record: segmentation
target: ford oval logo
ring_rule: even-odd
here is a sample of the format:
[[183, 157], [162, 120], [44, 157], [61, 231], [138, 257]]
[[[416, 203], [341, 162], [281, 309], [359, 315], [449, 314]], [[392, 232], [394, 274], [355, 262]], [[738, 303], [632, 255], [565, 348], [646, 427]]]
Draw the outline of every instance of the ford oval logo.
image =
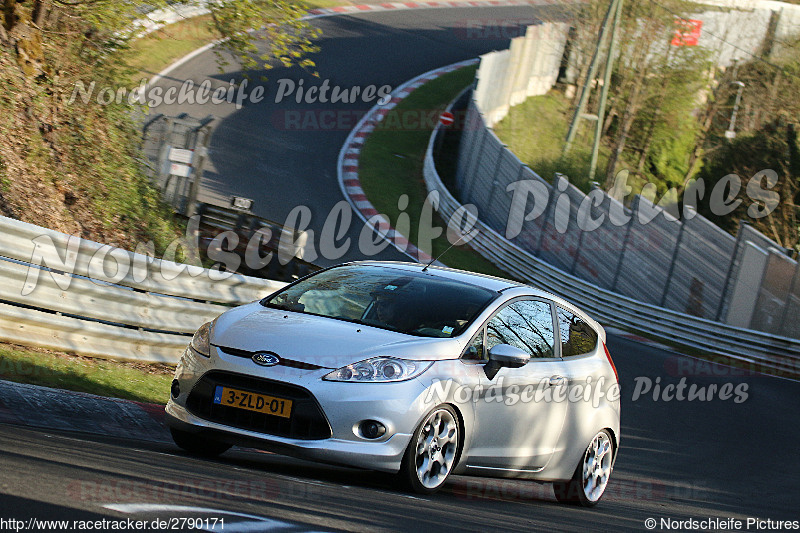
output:
[[255, 363], [261, 366], [269, 367], [277, 365], [280, 361], [280, 359], [277, 355], [270, 353], [264, 352], [260, 352], [253, 355], [251, 359]]

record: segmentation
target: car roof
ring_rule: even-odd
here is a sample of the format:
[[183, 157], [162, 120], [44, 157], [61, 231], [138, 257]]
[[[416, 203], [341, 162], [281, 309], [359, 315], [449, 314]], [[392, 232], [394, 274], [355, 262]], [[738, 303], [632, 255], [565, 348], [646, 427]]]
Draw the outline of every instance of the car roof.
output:
[[[444, 267], [430, 265], [424, 272], [430, 276], [457, 281], [485, 288], [496, 292], [500, 292], [512, 288], [526, 288], [539, 292], [527, 285], [517, 282], [497, 277]], [[383, 267], [389, 267], [406, 271], [421, 272], [426, 267], [422, 263], [417, 263], [394, 261], [358, 261], [347, 264], [360, 265], [369, 265]]]

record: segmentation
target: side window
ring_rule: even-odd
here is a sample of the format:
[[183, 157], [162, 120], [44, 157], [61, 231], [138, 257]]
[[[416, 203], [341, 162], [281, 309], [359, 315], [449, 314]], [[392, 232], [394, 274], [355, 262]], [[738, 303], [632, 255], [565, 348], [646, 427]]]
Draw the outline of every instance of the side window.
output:
[[486, 329], [486, 351], [499, 344], [509, 344], [530, 353], [532, 358], [554, 358], [554, 337], [552, 316], [550, 304], [542, 301], [534, 300], [521, 300], [508, 305], [490, 320]]
[[482, 329], [472, 340], [464, 353], [463, 358], [464, 360], [475, 361], [487, 361], [488, 357], [484, 350], [484, 330]]
[[562, 357], [566, 357], [585, 354], [591, 352], [596, 348], [598, 340], [598, 335], [596, 331], [579, 317], [570, 312], [558, 307], [557, 315], [560, 333], [562, 352]]

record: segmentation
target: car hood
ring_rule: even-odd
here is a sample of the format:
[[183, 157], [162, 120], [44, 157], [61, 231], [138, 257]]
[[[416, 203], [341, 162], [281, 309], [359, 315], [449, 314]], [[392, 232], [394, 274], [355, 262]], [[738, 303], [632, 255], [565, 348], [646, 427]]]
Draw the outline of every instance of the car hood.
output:
[[216, 319], [211, 336], [211, 344], [223, 348], [230, 348], [254, 352], [261, 351], [273, 352], [280, 357], [334, 369], [374, 356], [392, 356], [415, 360], [430, 360], [455, 359], [459, 357], [462, 347], [457, 339], [422, 338], [340, 320], [300, 313], [267, 308], [256, 302], [230, 310]]

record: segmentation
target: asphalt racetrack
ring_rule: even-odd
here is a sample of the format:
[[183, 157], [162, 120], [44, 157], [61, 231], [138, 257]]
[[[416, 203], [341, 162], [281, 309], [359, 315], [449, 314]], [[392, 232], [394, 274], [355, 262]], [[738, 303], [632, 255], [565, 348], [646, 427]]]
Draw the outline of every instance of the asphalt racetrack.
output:
[[[646, 531], [646, 519], [656, 519], [655, 531], [668, 530], [660, 520], [717, 519], [714, 529], [725, 529], [731, 519], [748, 520], [797, 520], [800, 497], [796, 443], [800, 441], [800, 382], [754, 375], [692, 359], [615, 335], [608, 339], [622, 382], [622, 440], [616, 467], [604, 499], [592, 510], [556, 504], [549, 484], [454, 476], [440, 493], [426, 498], [399, 491], [392, 476], [310, 463], [247, 449], [233, 449], [214, 461], [195, 458], [178, 450], [162, 426], [147, 434], [124, 427], [94, 431], [76, 417], [65, 431], [54, 414], [53, 424], [32, 422], [12, 412], [0, 394], [0, 519], [1, 530], [35, 530], [33, 520], [139, 520], [184, 530], [215, 529], [213, 520], [224, 520], [225, 531]], [[294, 129], [286, 125], [287, 112], [330, 109], [346, 115], [366, 111], [372, 104], [298, 104], [289, 98], [276, 105], [277, 79], [305, 80], [306, 86], [324, 79], [343, 87], [390, 84], [392, 88], [423, 72], [508, 46], [508, 36], [465, 32], [467, 21], [519, 20], [522, 26], [534, 18], [558, 17], [555, 7], [419, 10], [317, 19], [325, 34], [317, 60], [320, 80], [296, 69], [271, 71], [264, 102], [245, 106], [161, 106], [153, 112], [218, 117], [202, 198], [224, 202], [231, 194], [255, 199], [255, 213], [281, 223], [294, 206], [307, 205], [313, 214], [312, 229], [319, 231], [330, 209], [342, 199], [336, 179], [336, 159], [349, 127], [328, 130]], [[210, 78], [220, 85], [241, 73], [219, 73], [212, 53], [204, 53], [174, 70], [160, 82], [166, 85]], [[682, 382], [708, 393], [691, 401], [664, 400], [654, 387]], [[34, 394], [31, 399], [40, 419], [56, 409]], [[718, 388], [727, 383], [746, 393], [722, 399]], [[405, 259], [400, 253], [387, 248], [380, 259]], [[355, 248], [334, 262], [362, 257]], [[767, 522], [750, 525], [749, 531], [766, 531]], [[361, 226], [354, 224], [348, 235], [356, 240]], [[644, 395], [641, 389], [649, 381], [651, 388]]]
[[[608, 337], [622, 383], [622, 442], [614, 473], [602, 502], [591, 510], [557, 504], [550, 485], [522, 481], [454, 476], [441, 492], [427, 498], [399, 491], [390, 475], [315, 464], [252, 450], [234, 449], [211, 461], [188, 456], [171, 443], [167, 431], [143, 433], [127, 427], [103, 433], [46, 429], [27, 426], [24, 421], [0, 423], [0, 517], [24, 520], [164, 519], [193, 517], [225, 519], [225, 531], [645, 531], [645, 519], [729, 519], [796, 520], [799, 485], [794, 471], [798, 461], [792, 444], [800, 438], [796, 417], [800, 403], [800, 383], [767, 376], [744, 376], [738, 371], [673, 354], [620, 337]], [[652, 392], [636, 396], [636, 384], [643, 378], [661, 379], [661, 386], [685, 381], [708, 392], [712, 384], [746, 385], [746, 400], [740, 403], [715, 396], [689, 402], [654, 400]], [[40, 409], [52, 410], [45, 402], [39, 402]], [[0, 416], [5, 409], [0, 399]]]
[[[377, 96], [366, 104], [360, 94], [353, 103], [296, 102], [301, 82], [306, 91], [327, 81], [330, 87], [351, 91], [354, 86], [362, 90], [370, 85], [396, 87], [416, 76], [436, 68], [479, 56], [484, 53], [509, 47], [509, 38], [524, 34], [524, 27], [538, 20], [563, 20], [564, 15], [558, 7], [524, 7], [426, 9], [321, 18], [313, 21], [323, 32], [321, 52], [313, 56], [319, 79], [300, 69], [275, 68], [267, 72], [267, 82], [259, 79], [265, 72], [253, 72], [248, 86], [251, 95], [257, 84], [264, 87], [264, 99], [255, 105], [247, 98], [239, 110], [235, 103], [197, 105], [189, 103], [155, 106], [150, 112], [173, 116], [185, 113], [198, 118], [212, 114], [216, 119], [211, 144], [210, 164], [206, 168], [200, 200], [227, 206], [234, 195], [254, 199], [253, 213], [283, 224], [291, 210], [300, 205], [308, 207], [312, 216], [310, 227], [318, 244], [324, 222], [335, 204], [343, 200], [337, 180], [336, 165], [340, 150], [350, 131], [358, 121], [378, 100]], [[172, 87], [179, 88], [189, 79], [198, 85], [209, 79], [213, 87], [228, 87], [230, 80], [243, 81], [243, 73], [231, 68], [221, 73], [214, 51], [207, 51], [174, 69], [156, 83], [166, 91]], [[350, 229], [340, 242], [350, 236], [353, 244], [343, 256], [332, 260], [321, 255], [315, 262], [322, 266], [364, 258], [356, 246], [363, 224], [355, 214]], [[391, 246], [375, 258], [387, 260], [410, 260]], [[296, 89], [277, 104], [276, 99], [290, 87], [280, 80], [291, 80]]]

